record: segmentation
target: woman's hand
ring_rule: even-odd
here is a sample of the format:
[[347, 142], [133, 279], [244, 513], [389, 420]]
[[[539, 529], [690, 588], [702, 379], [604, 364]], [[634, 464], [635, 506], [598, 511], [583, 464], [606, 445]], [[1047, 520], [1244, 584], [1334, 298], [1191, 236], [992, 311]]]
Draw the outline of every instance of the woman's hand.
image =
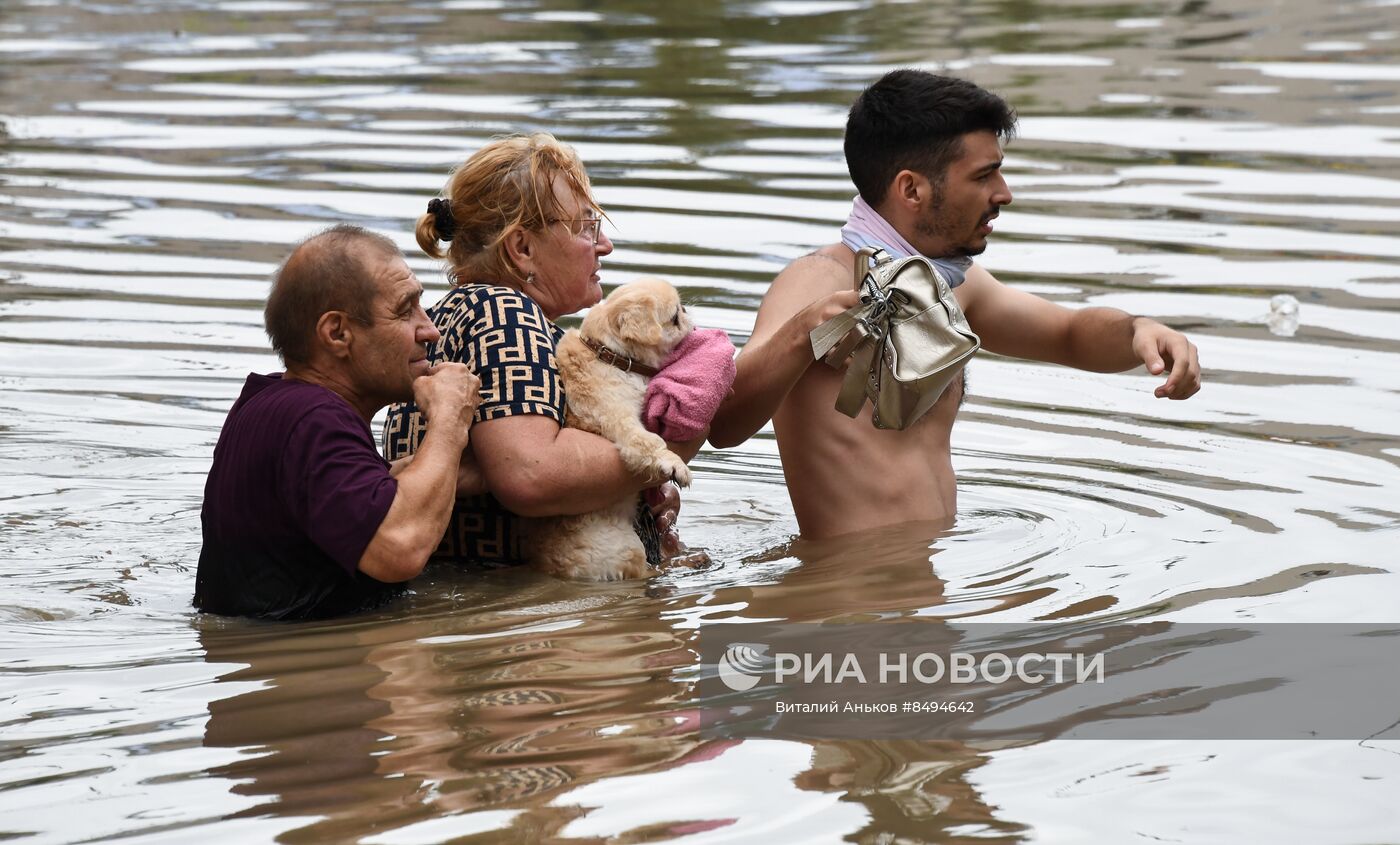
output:
[[[457, 472], [456, 489], [456, 497], [461, 498], [480, 495], [489, 492], [484, 476], [469, 447], [462, 452]], [[411, 465], [415, 455], [411, 453], [390, 463], [389, 470], [391, 477], [396, 478]]]
[[644, 495], [650, 511], [655, 521], [657, 530], [661, 537], [661, 548], [664, 555], [670, 557], [680, 553], [683, 549], [676, 526], [681, 503], [680, 490], [674, 483], [667, 482], [655, 487], [645, 489]]
[[484, 474], [476, 461], [470, 446], [462, 452], [458, 469], [456, 487], [456, 497], [461, 498], [483, 495], [489, 492]]

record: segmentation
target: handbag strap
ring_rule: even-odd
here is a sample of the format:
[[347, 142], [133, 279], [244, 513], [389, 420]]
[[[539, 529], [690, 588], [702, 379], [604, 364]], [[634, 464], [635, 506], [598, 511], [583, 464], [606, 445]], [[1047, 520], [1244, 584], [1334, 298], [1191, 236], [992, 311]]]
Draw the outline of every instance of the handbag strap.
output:
[[865, 279], [872, 269], [872, 264], [878, 265], [877, 256], [884, 252], [881, 248], [866, 246], [859, 250], [856, 254], [854, 266], [854, 289], [858, 291], [862, 288]]
[[822, 358], [827, 365], [834, 369], [840, 370], [852, 353], [856, 349], [870, 337], [871, 333], [863, 320], [857, 319], [850, 329], [839, 342], [829, 349]]
[[[853, 352], [870, 339], [871, 333], [863, 319], [871, 306], [862, 295], [862, 302], [822, 324], [809, 334], [815, 359], [821, 360], [834, 369], [841, 369]], [[883, 248], [866, 246], [856, 253], [854, 267], [854, 289], [859, 292], [863, 290], [866, 281], [873, 269], [892, 260]]]
[[[874, 362], [878, 344], [867, 343], [857, 349], [845, 373], [835, 406], [838, 411], [852, 418], [856, 417], [869, 397], [878, 393], [878, 370], [872, 370], [871, 366]], [[866, 380], [872, 381], [871, 390], [867, 391]]]
[[[832, 318], [810, 332], [810, 338], [815, 360], [824, 360], [831, 367], [839, 369], [856, 347], [870, 333], [863, 330], [860, 318], [869, 307], [864, 301]], [[854, 290], [861, 291], [873, 264], [885, 263], [879, 259], [885, 254], [883, 249], [875, 247], [864, 247], [856, 253], [854, 264]]]
[[839, 368], [852, 349], [847, 348], [839, 359], [832, 361], [830, 355], [831, 351], [841, 345], [843, 340], [849, 337], [859, 326], [859, 319], [866, 306], [861, 303], [853, 307], [822, 324], [810, 332], [810, 339], [815, 359], [819, 360], [826, 359], [831, 366]]

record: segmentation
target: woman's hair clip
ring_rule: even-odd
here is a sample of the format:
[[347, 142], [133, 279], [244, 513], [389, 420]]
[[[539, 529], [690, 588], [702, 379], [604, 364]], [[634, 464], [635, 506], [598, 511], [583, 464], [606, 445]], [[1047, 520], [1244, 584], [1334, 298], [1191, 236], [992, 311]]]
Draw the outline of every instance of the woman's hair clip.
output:
[[439, 241], [452, 241], [455, 228], [455, 221], [453, 217], [449, 200], [441, 198], [435, 198], [429, 201], [427, 209], [434, 217], [434, 228]]

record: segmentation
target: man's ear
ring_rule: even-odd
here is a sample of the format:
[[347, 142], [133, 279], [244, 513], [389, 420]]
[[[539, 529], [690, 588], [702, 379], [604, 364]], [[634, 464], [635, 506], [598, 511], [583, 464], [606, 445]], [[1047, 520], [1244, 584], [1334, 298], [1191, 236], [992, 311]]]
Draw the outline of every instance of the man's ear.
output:
[[315, 344], [336, 358], [348, 357], [353, 337], [353, 322], [345, 311], [329, 311], [322, 314], [315, 325]]
[[932, 201], [934, 194], [930, 180], [924, 175], [905, 168], [896, 174], [887, 195], [889, 201], [897, 202], [910, 211], [919, 211]]

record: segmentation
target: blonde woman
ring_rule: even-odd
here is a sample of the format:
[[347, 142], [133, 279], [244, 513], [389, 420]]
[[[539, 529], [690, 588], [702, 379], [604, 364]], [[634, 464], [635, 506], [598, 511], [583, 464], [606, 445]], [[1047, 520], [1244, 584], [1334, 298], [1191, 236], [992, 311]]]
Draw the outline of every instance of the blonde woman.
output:
[[[660, 480], [630, 475], [612, 443], [592, 434], [562, 427], [565, 404], [553, 351], [562, 333], [554, 321], [598, 302], [602, 296], [599, 275], [601, 259], [613, 251], [586, 173], [574, 150], [546, 133], [496, 139], [466, 160], [452, 175], [441, 198], [434, 198], [416, 225], [416, 241], [427, 255], [445, 259], [453, 289], [427, 312], [442, 336], [429, 350], [429, 362], [463, 362], [481, 379], [481, 399], [472, 428], [471, 451], [487, 492], [460, 497], [435, 559], [470, 565], [505, 566], [521, 562], [511, 517], [578, 514], [658, 484]], [[391, 407], [384, 432], [385, 456], [392, 461], [412, 454], [427, 428], [422, 417], [411, 403]], [[665, 502], [651, 510], [639, 508], [638, 528], [653, 564], [660, 562], [659, 539], [673, 527], [679, 498], [669, 484]], [[703, 441], [671, 446], [688, 461]]]

